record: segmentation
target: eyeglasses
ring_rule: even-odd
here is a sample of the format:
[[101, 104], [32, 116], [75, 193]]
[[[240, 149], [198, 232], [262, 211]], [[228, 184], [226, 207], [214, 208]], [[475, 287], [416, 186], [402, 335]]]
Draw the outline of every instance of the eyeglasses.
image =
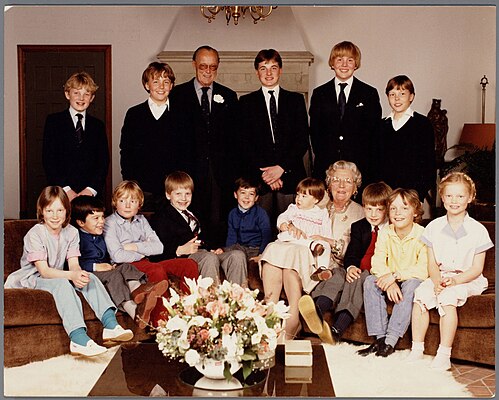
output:
[[208, 64], [198, 64], [198, 68], [201, 70], [206, 70], [208, 69], [212, 71], [217, 71], [218, 67], [218, 64], [206, 65]]
[[334, 186], [340, 185], [340, 184], [342, 181], [345, 186], [352, 186], [354, 183], [353, 179], [349, 178], [339, 178], [335, 176], [332, 176], [329, 181], [330, 185], [336, 185]]

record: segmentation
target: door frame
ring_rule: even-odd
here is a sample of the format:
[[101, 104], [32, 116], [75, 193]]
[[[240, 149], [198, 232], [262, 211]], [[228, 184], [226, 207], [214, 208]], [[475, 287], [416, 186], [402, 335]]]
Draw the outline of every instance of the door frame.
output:
[[25, 70], [26, 54], [36, 52], [100, 52], [104, 53], [105, 61], [105, 84], [107, 89], [104, 94], [105, 100], [105, 127], [108, 143], [110, 163], [106, 180], [106, 208], [109, 209], [110, 201], [110, 195], [112, 192], [112, 184], [111, 180], [112, 174], [112, 85], [111, 50], [111, 45], [17, 45], [18, 65], [19, 109], [19, 162], [20, 184], [20, 218], [25, 213], [28, 207], [27, 202], [27, 172], [26, 113], [26, 103]]

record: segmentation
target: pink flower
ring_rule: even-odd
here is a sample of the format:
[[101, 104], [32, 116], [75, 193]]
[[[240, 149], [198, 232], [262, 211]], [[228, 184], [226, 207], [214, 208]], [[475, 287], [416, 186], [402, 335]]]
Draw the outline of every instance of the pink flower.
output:
[[218, 301], [213, 301], [209, 302], [206, 306], [206, 311], [210, 313], [213, 317], [214, 318], [222, 317], [226, 315], [228, 310], [228, 305], [221, 299], [216, 300]]
[[245, 291], [243, 288], [238, 285], [233, 285], [231, 289], [230, 296], [232, 299], [238, 302], [242, 300], [244, 295]]
[[210, 335], [208, 330], [206, 329], [201, 329], [198, 334], [202, 341], [206, 341], [209, 337]]

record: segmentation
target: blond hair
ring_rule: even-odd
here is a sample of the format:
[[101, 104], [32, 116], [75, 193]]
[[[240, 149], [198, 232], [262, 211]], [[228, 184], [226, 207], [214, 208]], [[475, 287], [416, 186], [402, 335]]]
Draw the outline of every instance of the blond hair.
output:
[[388, 201], [389, 207], [393, 203], [398, 196], [400, 196], [404, 204], [411, 206], [414, 210], [414, 222], [418, 223], [421, 222], [424, 212], [422, 204], [420, 200], [419, 201], [419, 196], [417, 191], [413, 189], [408, 189], [398, 188], [393, 190], [389, 197]]
[[120, 198], [126, 196], [135, 197], [139, 202], [139, 210], [143, 206], [144, 202], [144, 195], [142, 190], [136, 181], [124, 180], [116, 186], [113, 192], [112, 199], [112, 205], [113, 209], [116, 209], [117, 203]]
[[460, 183], [467, 187], [472, 201], [476, 198], [476, 189], [474, 181], [466, 174], [462, 172], [451, 172], [442, 179], [438, 185], [438, 191], [440, 196], [442, 198], [445, 187], [451, 184]]
[[75, 73], [69, 77], [64, 86], [64, 92], [68, 92], [72, 89], [76, 89], [85, 88], [93, 95], [99, 88], [96, 84], [91, 76], [85, 71]]
[[345, 56], [354, 58], [356, 67], [356, 69], [360, 68], [361, 64], [361, 52], [358, 46], [353, 43], [349, 41], [344, 41], [337, 44], [332, 48], [329, 59], [329, 66], [333, 69], [335, 58]]

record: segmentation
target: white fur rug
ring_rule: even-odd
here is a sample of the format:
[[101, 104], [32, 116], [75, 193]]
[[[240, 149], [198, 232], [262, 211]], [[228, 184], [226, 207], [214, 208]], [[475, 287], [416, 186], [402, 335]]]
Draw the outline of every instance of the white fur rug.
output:
[[[408, 355], [409, 351], [398, 351], [385, 359], [371, 355], [365, 358], [355, 355], [356, 351], [362, 347], [342, 343], [336, 346], [324, 345], [331, 376], [337, 397], [467, 397], [472, 397], [463, 384], [456, 382], [450, 372], [434, 371], [427, 367], [432, 358], [430, 356], [413, 366], [404, 362], [404, 358]], [[118, 348], [114, 346], [106, 354], [90, 359], [76, 358], [66, 355], [18, 367], [4, 369], [4, 396], [47, 397], [86, 397]]]

